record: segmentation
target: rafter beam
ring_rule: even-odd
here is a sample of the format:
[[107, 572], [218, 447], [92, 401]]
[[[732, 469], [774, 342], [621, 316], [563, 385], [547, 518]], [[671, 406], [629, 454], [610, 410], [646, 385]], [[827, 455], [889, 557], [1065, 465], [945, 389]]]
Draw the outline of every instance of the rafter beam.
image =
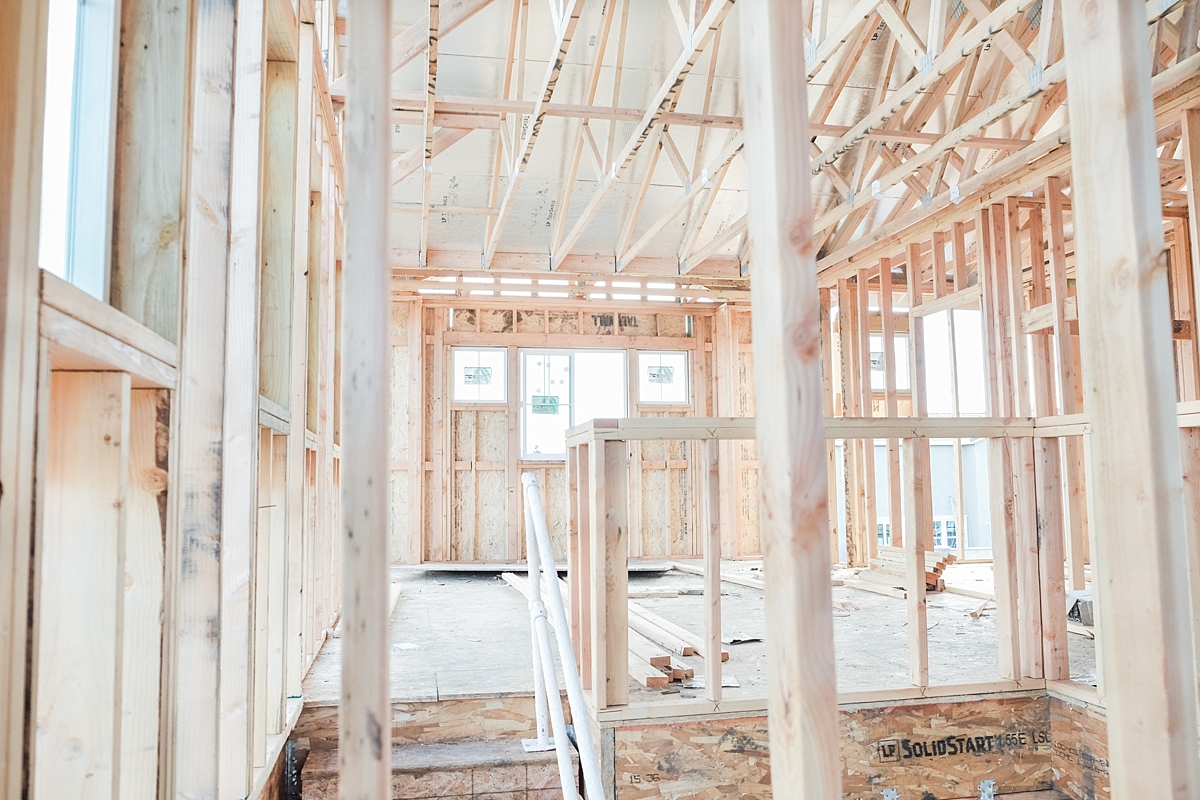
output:
[[600, 184], [576, 225], [569, 232], [553, 255], [553, 262], [559, 262], [569, 252], [595, 216], [596, 212], [615, 187], [631, 161], [653, 130], [661, 124], [661, 118], [673, 104], [684, 81], [734, 5], [734, 0], [715, 0], [698, 25], [698, 35], [693, 36], [692, 47], [685, 47], [658, 90], [641, 120], [613, 161], [608, 179]]
[[[641, 253], [662, 230], [679, 216], [696, 197], [714, 188], [712, 181], [702, 180], [688, 183], [684, 193], [655, 220], [639, 239], [621, 254], [617, 262], [616, 271], [621, 272], [635, 257]], [[743, 137], [739, 131], [731, 140], [706, 170], [706, 174], [714, 174], [719, 171], [723, 171], [728, 164], [743, 147]]]
[[[584, 119], [580, 126], [580, 135], [576, 140], [574, 153], [569, 164], [555, 213], [551, 237], [551, 251], [555, 248], [561, 237], [573, 195], [575, 182], [585, 145], [590, 147], [595, 164], [597, 179], [603, 174], [603, 159], [588, 120]], [[594, 102], [613, 21], [616, 15], [613, 3], [606, 3], [603, 8], [600, 29], [598, 34], [586, 92], [586, 103], [590, 105]], [[627, 16], [628, 0], [626, 0], [624, 12]]]
[[439, 0], [427, 0], [428, 13], [427, 18], [426, 77], [426, 95], [424, 113], [424, 139], [423, 174], [421, 201], [422, 210], [420, 222], [420, 252], [423, 258], [428, 246], [428, 231], [429, 201], [432, 177], [432, 166], [435, 125], [436, 88], [438, 69], [438, 38], [440, 7]]
[[[1034, 66], [1034, 59], [1022, 45], [1007, 30], [1001, 29], [996, 32], [996, 44], [1004, 55], [1022, 75], [1027, 75]], [[971, 14], [978, 20], [983, 21], [989, 14], [989, 8], [980, 0], [961, 0]]]
[[691, 273], [700, 265], [715, 255], [717, 251], [723, 248], [747, 231], [747, 217], [743, 215], [719, 233], [702, 248], [679, 265], [679, 274], [684, 275]]
[[891, 94], [824, 151], [821, 157], [813, 160], [812, 169], [814, 176], [831, 164], [874, 129], [878, 128], [907, 106], [978, 47], [995, 37], [1005, 24], [1040, 0], [1005, 0], [1005, 2], [949, 45], [944, 53], [936, 58], [928, 72], [918, 74]]
[[926, 49], [925, 44], [909, 23], [906, 17], [895, 4], [894, 0], [880, 0], [877, 10], [886, 22], [889, 30], [893, 35], [911, 62], [919, 68]]
[[[399, 183], [422, 167], [427, 156], [426, 147], [411, 150], [394, 159], [391, 166], [391, 186]], [[458, 128], [440, 128], [434, 134], [428, 158], [435, 157], [470, 133], [472, 129]]]
[[[873, 191], [883, 192], [914, 175], [916, 171], [936, 161], [938, 157], [964, 142], [971, 133], [985, 129], [1054, 85], [1065, 79], [1065, 64], [1060, 61], [1044, 71], [1041, 82], [1032, 88], [1025, 86], [985, 110], [942, 137], [938, 143], [930, 146], [905, 161], [872, 184]], [[871, 194], [861, 193], [852, 200], [821, 216], [815, 224], [817, 230], [823, 230], [849, 214], [851, 210], [872, 202]]]
[[570, 0], [570, 4], [558, 26], [553, 54], [548, 65], [533, 112], [531, 121], [522, 140], [509, 177], [509, 183], [500, 205], [495, 224], [492, 229], [484, 250], [483, 265], [486, 270], [495, 252], [506, 220], [546, 115], [544, 108], [549, 102], [566, 59], [566, 55], [578, 24], [584, 0]]
[[[394, 36], [391, 43], [392, 72], [396, 71], [422, 55], [429, 44], [430, 21], [428, 15], [413, 23], [401, 33]], [[442, 5], [437, 28], [438, 39], [445, 36], [477, 13], [491, 4], [492, 0], [446, 0]], [[346, 76], [342, 75], [329, 86], [330, 97], [344, 101], [345, 92], [347, 87]]]

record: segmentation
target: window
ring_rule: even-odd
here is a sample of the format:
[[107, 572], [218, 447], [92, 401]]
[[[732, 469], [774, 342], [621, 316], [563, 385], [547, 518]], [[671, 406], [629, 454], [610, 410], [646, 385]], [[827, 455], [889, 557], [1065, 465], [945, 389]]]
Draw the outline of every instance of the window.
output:
[[561, 458], [565, 456], [565, 433], [569, 428], [595, 418], [622, 417], [627, 415], [626, 359], [624, 351], [521, 351], [522, 398], [522, 453], [524, 458], [541, 459]]
[[[896, 373], [896, 385], [897, 391], [904, 392], [910, 391], [909, 371], [908, 338], [906, 334], [895, 334], [894, 339], [894, 361]], [[871, 359], [871, 387], [874, 392], [886, 392], [886, 375], [885, 370], [883, 337], [879, 335], [870, 335]]]
[[877, 524], [877, 540], [880, 545], [887, 546], [891, 546], [891, 534], [890, 521], [879, 521]]
[[952, 551], [957, 549], [957, 528], [955, 519], [951, 517], [935, 517], [933, 524], [933, 534], [935, 549]]
[[690, 403], [688, 372], [688, 355], [686, 351], [650, 351], [638, 353], [638, 402], [650, 404], [674, 404], [685, 405]]
[[116, 41], [117, 6], [113, 0], [53, 0], [49, 3], [39, 264], [101, 300], [107, 300], [109, 233], [111, 227], [109, 191], [113, 178]]
[[507, 403], [507, 348], [459, 348], [452, 348], [453, 380], [453, 403]]

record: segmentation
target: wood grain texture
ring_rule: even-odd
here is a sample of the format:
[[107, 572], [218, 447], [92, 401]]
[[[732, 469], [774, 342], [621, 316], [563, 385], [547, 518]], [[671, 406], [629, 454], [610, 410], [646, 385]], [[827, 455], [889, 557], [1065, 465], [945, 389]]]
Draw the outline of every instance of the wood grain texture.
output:
[[[890, 705], [841, 709], [838, 714], [837, 766], [844, 782], [838, 800], [878, 800], [881, 788], [898, 788], [901, 797], [949, 798], [977, 798], [979, 781], [994, 778], [1004, 794], [1050, 789], [1055, 779], [1048, 698], [1019, 696], [951, 702]], [[766, 718], [760, 716], [732, 717], [717, 719], [689, 719], [657, 724], [616, 727], [617, 798], [768, 798], [789, 796], [791, 791], [780, 785], [769, 748]]]
[[188, 4], [182, 0], [158, 3], [130, 2], [121, 4], [113, 200], [113, 254], [110, 281], [110, 299], [114, 307], [169, 341], [178, 342], [185, 227], [183, 198], [185, 181], [189, 66], [188, 59]]
[[126, 509], [125, 550], [122, 587], [124, 592], [122, 651], [119, 797], [131, 799], [153, 798], [158, 785], [160, 689], [164, 577], [163, 546], [168, 479], [166, 459], [170, 408], [168, 393], [155, 390], [135, 390], [131, 391], [129, 473]]
[[3, 7], [8, 23], [0, 34], [0, 90], [5, 98], [0, 115], [0, 357], [0, 487], [0, 574], [5, 576], [5, 591], [0, 594], [0, 625], [11, 634], [0, 638], [0, 795], [18, 796], [24, 779], [20, 765], [27, 743], [23, 709], [26, 705], [28, 608], [31, 538], [34, 525], [35, 439], [39, 398], [38, 255], [47, 15], [40, 0], [16, 0]]
[[773, 783], [784, 797], [831, 800], [841, 795], [841, 776], [838, 764], [831, 589], [828, 577], [829, 522], [823, 421], [821, 354], [807, 135], [806, 66], [802, 51], [794, 45], [803, 36], [802, 6], [782, 0], [748, 0], [740, 8], [746, 115], [746, 154], [749, 178], [750, 230], [758, 267], [752, 287], [754, 307], [753, 333], [764, 569], [766, 626], [773, 633], [767, 642]]
[[[1187, 558], [1175, 398], [1169, 306], [1149, 59], [1144, 44], [1145, 7], [1141, 2], [1101, 3], [1065, 0], [1062, 5], [1072, 130], [1072, 208], [1079, 279], [1077, 285], [1085, 403], [1092, 425], [1089, 447], [1089, 497], [1096, 513], [1088, 515], [1095, 533], [1094, 576], [1105, 646], [1100, 647], [1109, 724], [1112, 797], [1186, 798], [1200, 793], [1200, 763], [1195, 742], [1196, 690], [1187, 581]], [[1145, 536], [1129, 537], [1129, 530], [1145, 530]]]
[[37, 675], [31, 760], [31, 797], [46, 799], [64, 797], [97, 800], [113, 799], [119, 777], [123, 611], [122, 570], [127, 517], [124, 507], [128, 484], [130, 417], [130, 379], [123, 373], [54, 373], [50, 386], [45, 498], [47, 504], [38, 548], [35, 651]]
[[220, 635], [214, 628], [221, 618], [221, 558], [224, 421], [222, 408], [225, 382], [225, 314], [230, 235], [230, 202], [236, 0], [221, 0], [198, 7], [191, 23], [193, 62], [187, 90], [193, 99], [187, 169], [190, 179], [185, 198], [187, 226], [183, 257], [188, 265], [183, 278], [179, 365], [181, 380], [173, 402], [175, 413], [172, 435], [172, 475], [178, 495], [176, 531], [167, 560], [174, 572], [172, 693], [176, 707], [168, 735], [172, 750], [173, 790], [183, 796], [216, 796], [220, 782]]
[[347, 97], [346, 142], [347, 183], [345, 196], [344, 375], [342, 445], [344, 456], [342, 478], [342, 694], [339, 708], [340, 796], [346, 800], [376, 800], [387, 795], [390, 780], [389, 669], [387, 548], [388, 528], [388, 468], [387, 449], [389, 372], [387, 356], [390, 275], [387, 269], [389, 185], [388, 172], [391, 131], [389, 116], [391, 5], [370, 0], [350, 0], [348, 19], [349, 82]]
[[258, 348], [246, 345], [259, 340], [260, 216], [260, 166], [264, 87], [265, 28], [262, 2], [237, 0], [232, 142], [230, 152], [228, 217], [229, 237], [225, 303], [225, 355], [222, 418], [223, 425], [220, 557], [220, 678], [218, 696], [220, 722], [219, 745], [219, 792], [226, 797], [248, 794], [253, 773], [252, 710], [254, 532], [257, 518], [258, 424], [259, 393]]

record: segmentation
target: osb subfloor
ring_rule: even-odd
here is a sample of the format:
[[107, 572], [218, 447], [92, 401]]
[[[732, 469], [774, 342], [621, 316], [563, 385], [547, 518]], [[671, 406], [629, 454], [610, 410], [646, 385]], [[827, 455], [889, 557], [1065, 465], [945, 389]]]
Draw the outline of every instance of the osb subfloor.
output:
[[[533, 685], [529, 618], [525, 598], [494, 575], [463, 573], [432, 573], [394, 567], [393, 580], [403, 586], [391, 623], [391, 689], [393, 701], [433, 701], [457, 698], [531, 694]], [[839, 691], [894, 688], [908, 685], [906, 609], [902, 600], [846, 587], [834, 587], [834, 625]], [[934, 683], [974, 683], [998, 680], [998, 648], [994, 605], [976, 620], [969, 615], [983, 603], [979, 599], [946, 593], [930, 593], [928, 599], [930, 679]], [[726, 697], [764, 694], [766, 682], [762, 590], [727, 582], [723, 584], [722, 611], [724, 636], [731, 659], [723, 665], [725, 674], [737, 680], [740, 690], [727, 690]], [[329, 639], [303, 685], [308, 704], [336, 704], [340, 690], [340, 639]], [[696, 633], [703, 632], [703, 596], [682, 595], [671, 598], [634, 600], [649, 610]], [[671, 572], [660, 575], [631, 574], [630, 589], [700, 589], [703, 579], [687, 573]], [[1094, 642], [1073, 634], [1069, 638], [1072, 679], [1091, 683], [1095, 672]], [[954, 582], [990, 589], [990, 565], [955, 565]], [[762, 578], [758, 562], [725, 562], [723, 572]], [[666, 692], [683, 698], [703, 696], [703, 690], [675, 683]], [[632, 682], [632, 699], [663, 699], [663, 690], [647, 690]], [[703, 674], [703, 659], [687, 658], [699, 675]]]

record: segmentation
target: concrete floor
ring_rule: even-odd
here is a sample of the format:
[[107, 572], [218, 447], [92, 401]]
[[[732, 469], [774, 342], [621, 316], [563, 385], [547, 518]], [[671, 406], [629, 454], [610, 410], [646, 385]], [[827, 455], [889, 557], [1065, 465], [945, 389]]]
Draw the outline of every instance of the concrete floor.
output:
[[[525, 598], [495, 575], [427, 572], [408, 568], [393, 568], [393, 581], [403, 587], [391, 620], [391, 687], [393, 700], [421, 701], [531, 693], [533, 689], [529, 619]], [[839, 691], [896, 688], [908, 685], [906, 609], [902, 600], [847, 587], [834, 587], [834, 629]], [[998, 680], [998, 650], [994, 604], [978, 620], [969, 616], [983, 601], [946, 592], [927, 595], [931, 683], [972, 683]], [[723, 634], [730, 657], [723, 670], [742, 687], [727, 694], [765, 694], [766, 676], [762, 590], [725, 582], [722, 600]], [[308, 703], [336, 703], [340, 690], [340, 639], [329, 638], [303, 685]], [[647, 609], [698, 634], [703, 628], [703, 598], [697, 594], [671, 598], [634, 600]], [[1069, 638], [1072, 679], [1094, 683], [1095, 665], [1094, 642], [1073, 634]], [[699, 589], [703, 584], [700, 576], [674, 571], [658, 575], [632, 574], [629, 587]], [[955, 565], [947, 578], [949, 583], [990, 591], [990, 565]], [[727, 562], [723, 571], [761, 577], [757, 562]], [[666, 693], [683, 697], [702, 696], [703, 691], [674, 683]], [[633, 699], [663, 699], [661, 690], [647, 690], [633, 683]], [[698, 675], [703, 673], [703, 659], [688, 658]]]

